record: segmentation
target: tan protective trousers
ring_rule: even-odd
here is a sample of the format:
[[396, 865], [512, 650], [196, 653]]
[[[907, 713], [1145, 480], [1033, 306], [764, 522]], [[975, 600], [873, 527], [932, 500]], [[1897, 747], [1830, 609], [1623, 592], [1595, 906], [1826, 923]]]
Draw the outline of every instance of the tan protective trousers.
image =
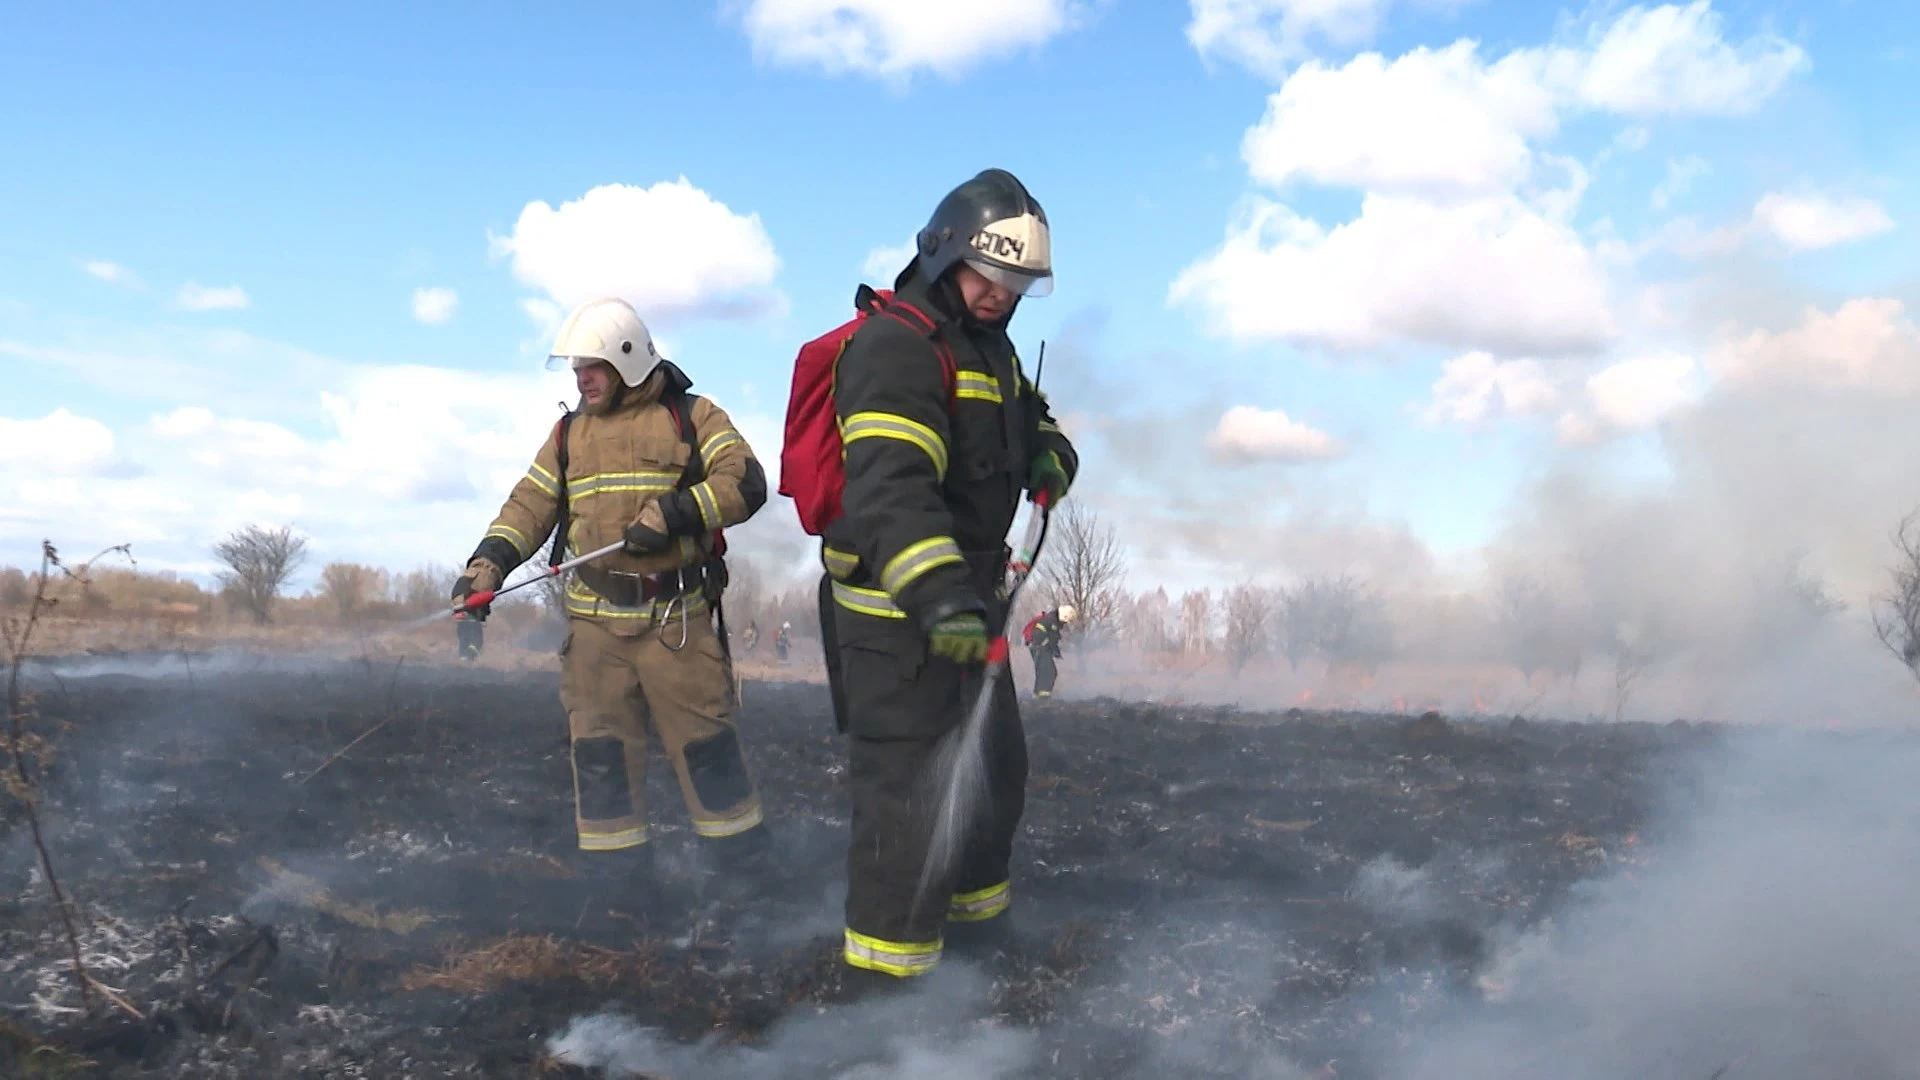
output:
[[696, 834], [709, 838], [731, 837], [762, 823], [761, 805], [731, 713], [732, 674], [709, 617], [687, 618], [684, 647], [678, 619], [661, 634], [651, 629], [634, 636], [615, 635], [597, 620], [576, 618], [562, 651], [561, 701], [569, 716], [579, 848], [589, 851], [611, 851], [638, 846], [648, 840], [643, 796], [649, 729], [657, 735], [674, 768]]

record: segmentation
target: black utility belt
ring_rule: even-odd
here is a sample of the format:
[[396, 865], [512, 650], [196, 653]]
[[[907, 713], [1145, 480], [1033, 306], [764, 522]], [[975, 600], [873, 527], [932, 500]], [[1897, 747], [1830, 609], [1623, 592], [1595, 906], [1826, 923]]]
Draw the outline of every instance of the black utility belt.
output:
[[705, 563], [690, 566], [649, 574], [630, 573], [596, 568], [581, 568], [578, 572], [584, 585], [613, 605], [632, 608], [661, 599], [695, 595], [706, 589], [708, 573]]

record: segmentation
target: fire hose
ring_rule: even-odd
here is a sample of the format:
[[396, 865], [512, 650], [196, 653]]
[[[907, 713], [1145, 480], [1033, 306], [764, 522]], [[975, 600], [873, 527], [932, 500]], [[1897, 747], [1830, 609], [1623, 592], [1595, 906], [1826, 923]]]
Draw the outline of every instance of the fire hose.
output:
[[1013, 622], [1017, 595], [1032, 572], [1045, 541], [1052, 507], [1048, 494], [1042, 490], [1034, 495], [1035, 510], [1029, 518], [1022, 546], [1008, 566], [1004, 613], [997, 633], [989, 645], [981, 687], [964, 722], [947, 737], [946, 744], [934, 759], [945, 765], [945, 777], [934, 813], [932, 840], [915, 895], [914, 908], [918, 908], [936, 873], [950, 868], [985, 782], [985, 732], [991, 715], [994, 690], [1008, 667], [1010, 652], [1009, 632]]
[[491, 590], [481, 590], [469, 594], [453, 608], [453, 615], [457, 619], [466, 617], [467, 613], [489, 604], [498, 597], [524, 587], [562, 574], [587, 562], [606, 556], [622, 549], [625, 541], [618, 541], [604, 547], [552, 566], [532, 577], [513, 585]]

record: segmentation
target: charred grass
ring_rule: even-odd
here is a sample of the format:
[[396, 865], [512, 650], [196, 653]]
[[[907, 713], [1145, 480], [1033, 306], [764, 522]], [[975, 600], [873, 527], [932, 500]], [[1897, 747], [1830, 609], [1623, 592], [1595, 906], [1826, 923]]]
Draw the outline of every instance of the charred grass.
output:
[[[0, 1075], [113, 1077], [484, 1076], [587, 1075], [557, 1060], [548, 1040], [576, 1019], [611, 1008], [671, 1046], [781, 1046], [779, 1032], [852, 1009], [837, 960], [846, 809], [841, 752], [820, 686], [748, 683], [742, 725], [776, 836], [776, 859], [745, 886], [715, 874], [691, 836], [663, 765], [649, 775], [658, 864], [652, 877], [623, 877], [583, 863], [571, 849], [571, 781], [554, 674], [360, 663], [181, 674], [160, 662], [155, 674], [64, 675], [37, 688], [58, 745], [43, 798], [61, 874], [80, 903], [88, 968], [142, 1012], [81, 1011], [18, 822], [0, 824]], [[1014, 871], [1019, 938], [1003, 950], [948, 965], [977, 979], [977, 993], [930, 989], [916, 1021], [929, 1033], [993, 1023], [1032, 1040], [1019, 1076], [1252, 1075], [1269, 1059], [1349, 1078], [1419, 1025], [1422, 1009], [1451, 995], [1484, 993], [1498, 933], [1526, 928], [1555, 909], [1580, 879], [1638, 861], [1652, 789], [1718, 733], [1706, 725], [1587, 725], [1426, 717], [1237, 712], [1058, 701], [1024, 706], [1032, 743], [1027, 828]], [[787, 1075], [840, 1075], [824, 1055], [798, 1052]], [[860, 1060], [852, 1034], [836, 1062]]]

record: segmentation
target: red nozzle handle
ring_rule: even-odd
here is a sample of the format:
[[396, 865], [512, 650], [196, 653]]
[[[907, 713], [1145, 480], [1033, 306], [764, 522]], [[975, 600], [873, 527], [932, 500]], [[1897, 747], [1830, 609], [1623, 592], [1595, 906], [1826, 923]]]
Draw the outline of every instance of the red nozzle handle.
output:
[[1052, 501], [1051, 493], [1047, 489], [1043, 489], [1034, 493], [1033, 500], [1036, 505], [1043, 509], [1049, 509]]
[[491, 603], [497, 594], [495, 590], [481, 590], [469, 594], [462, 603], [460, 610], [466, 611], [473, 610]]
[[1010, 647], [1006, 637], [997, 637], [990, 643], [986, 660], [990, 664], [1004, 664], [1008, 658]]

